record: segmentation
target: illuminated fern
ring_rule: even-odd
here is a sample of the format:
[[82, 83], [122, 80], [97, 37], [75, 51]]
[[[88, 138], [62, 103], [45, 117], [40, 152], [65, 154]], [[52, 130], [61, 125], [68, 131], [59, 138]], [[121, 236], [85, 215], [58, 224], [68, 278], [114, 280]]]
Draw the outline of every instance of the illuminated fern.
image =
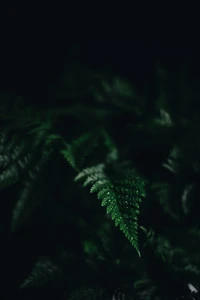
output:
[[91, 189], [91, 193], [96, 192], [98, 193], [98, 199], [102, 199], [102, 206], [107, 206], [107, 213], [111, 215], [111, 217], [114, 221], [116, 226], [119, 226], [122, 231], [134, 247], [140, 256], [140, 253], [138, 243], [138, 224], [139, 204], [142, 200], [145, 195], [144, 186], [145, 182], [138, 176], [134, 170], [127, 170], [122, 179], [112, 180], [106, 175], [105, 170], [105, 164], [98, 164], [100, 165], [83, 170], [75, 179], [75, 181], [82, 179], [84, 179], [83, 186], [92, 185]]

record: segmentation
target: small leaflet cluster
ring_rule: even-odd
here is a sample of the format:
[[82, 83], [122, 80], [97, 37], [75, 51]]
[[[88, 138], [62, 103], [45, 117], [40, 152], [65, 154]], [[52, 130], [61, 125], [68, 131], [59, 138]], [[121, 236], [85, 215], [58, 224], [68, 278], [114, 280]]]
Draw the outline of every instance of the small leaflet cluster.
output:
[[27, 168], [32, 158], [32, 157], [31, 153], [27, 153], [27, 151], [25, 151], [25, 143], [21, 142], [16, 136], [9, 137], [9, 130], [6, 128], [1, 128], [0, 133], [0, 171], [1, 169], [0, 178], [0, 188], [2, 189], [10, 186], [15, 183], [19, 181], [22, 171]]
[[[23, 187], [20, 194], [14, 209], [11, 224], [11, 228], [14, 232], [24, 220], [24, 219], [28, 217], [33, 210], [38, 204], [37, 197], [33, 196], [36, 190], [35, 183], [39, 181], [41, 172], [48, 161], [53, 151], [51, 144], [60, 137], [48, 133], [46, 129], [42, 131], [37, 129], [35, 137], [31, 140], [21, 141], [20, 137], [13, 134], [11, 129], [4, 127], [0, 129], [0, 189], [6, 188], [18, 182], [24, 178], [26, 178], [23, 182]], [[38, 148], [42, 148], [43, 154], [36, 162], [35, 159], [36, 153]]]
[[78, 138], [71, 142], [70, 144], [65, 142], [65, 149], [64, 149], [60, 151], [61, 153], [71, 166], [72, 168], [78, 172], [79, 172], [79, 167], [83, 164], [86, 157], [89, 156], [98, 143], [98, 137], [91, 133], [85, 133]]
[[69, 300], [105, 300], [110, 300], [110, 298], [108, 297], [106, 289], [98, 287], [94, 287], [92, 288], [83, 286], [77, 289], [72, 292], [69, 298]]
[[62, 276], [62, 269], [58, 265], [54, 263], [47, 257], [41, 257], [36, 263], [30, 274], [26, 280], [21, 284], [20, 288], [27, 288], [31, 287], [42, 286], [51, 282], [53, 282], [57, 279], [60, 279]]
[[12, 231], [15, 231], [32, 212], [39, 204], [40, 200], [41, 202], [41, 197], [38, 196], [33, 192], [37, 190], [37, 186], [36, 186], [41, 179], [41, 175], [43, 170], [49, 159], [52, 153], [53, 152], [49, 151], [45, 153], [44, 154], [39, 160], [28, 173], [28, 177], [26, 181], [25, 180], [24, 185], [21, 191], [19, 198], [13, 211], [13, 215], [12, 219], [11, 226]]

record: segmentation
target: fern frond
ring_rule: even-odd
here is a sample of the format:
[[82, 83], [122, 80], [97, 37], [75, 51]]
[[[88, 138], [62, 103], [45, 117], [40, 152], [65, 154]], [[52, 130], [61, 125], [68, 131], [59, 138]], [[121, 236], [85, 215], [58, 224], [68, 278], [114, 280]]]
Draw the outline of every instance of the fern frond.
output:
[[134, 283], [134, 289], [137, 296], [137, 299], [142, 300], [151, 300], [156, 299], [154, 300], [159, 300], [164, 299], [155, 295], [158, 294], [158, 287], [155, 282], [147, 277], [143, 277], [145, 278], [137, 280]]
[[178, 174], [181, 170], [180, 169], [180, 164], [181, 154], [180, 149], [176, 146], [174, 147], [173, 147], [169, 155], [169, 157], [166, 162], [162, 165], [164, 168], [169, 170], [170, 172]]
[[190, 264], [185, 267], [185, 271], [186, 271], [190, 274], [195, 274], [199, 276], [200, 274], [200, 268], [194, 265]]
[[139, 204], [142, 200], [145, 195], [144, 187], [145, 183], [136, 173], [134, 169], [127, 172], [121, 180], [112, 180], [106, 175], [105, 170], [105, 164], [100, 164], [96, 166], [86, 169], [79, 173], [75, 179], [75, 181], [82, 179], [84, 179], [83, 186], [91, 185], [91, 193], [95, 192], [99, 193], [97, 195], [98, 199], [102, 200], [102, 206], [107, 206], [107, 213], [111, 215], [112, 220], [114, 221], [116, 226], [119, 226], [121, 230], [125, 235], [134, 247], [140, 256], [140, 253], [138, 243], [138, 224]]
[[79, 172], [79, 168], [83, 166], [82, 165], [86, 157], [87, 157], [91, 154], [93, 150], [98, 144], [98, 136], [93, 133], [94, 132], [82, 134], [81, 136], [70, 143], [65, 143], [66, 148], [61, 150], [60, 152], [71, 166], [78, 172]]
[[102, 138], [103, 136], [104, 143], [108, 151], [108, 153], [107, 162], [109, 163], [113, 161], [116, 161], [119, 157], [118, 149], [117, 148], [114, 142], [111, 137], [105, 129], [102, 129], [101, 132]]
[[28, 124], [29, 126], [32, 125], [38, 125], [40, 126], [36, 127], [28, 132], [30, 133], [28, 134], [39, 133], [43, 131], [47, 131], [51, 129], [52, 127], [51, 128], [51, 123], [49, 122], [42, 122], [38, 121], [40, 122], [35, 121], [37, 122], [32, 122]]
[[41, 118], [39, 118], [34, 121], [30, 122], [26, 124], [26, 127], [34, 126], [34, 128], [28, 132], [29, 135], [33, 135], [34, 137], [34, 147], [38, 147], [39, 145], [43, 144], [46, 146], [52, 146], [55, 141], [62, 140], [63, 138], [58, 134], [54, 132], [53, 131], [53, 123], [54, 123], [53, 119], [52, 112], [47, 110], [45, 117], [45, 121], [42, 121]]
[[36, 263], [36, 264], [31, 272], [31, 273], [24, 281], [20, 286], [20, 289], [32, 287], [37, 287], [52, 283], [62, 277], [62, 268], [56, 264], [51, 261], [48, 257], [41, 257]]
[[5, 145], [3, 153], [0, 156], [0, 168], [3, 169], [7, 168], [8, 166], [14, 162], [18, 162], [18, 160], [23, 159], [22, 157], [24, 154], [25, 147], [25, 143], [23, 142], [22, 142], [19, 144], [16, 143], [17, 141], [16, 137], [12, 138], [11, 138], [9, 142]]
[[61, 150], [60, 152], [64, 157], [66, 160], [71, 166], [73, 168], [77, 171], [78, 171], [75, 160], [75, 158], [72, 152], [71, 146], [68, 144], [66, 144], [66, 149]]
[[158, 118], [154, 120], [155, 124], [157, 124], [159, 126], [172, 127], [173, 125], [173, 121], [172, 123], [171, 117], [169, 113], [163, 109], [160, 109], [160, 118]]
[[47, 146], [51, 144], [55, 141], [61, 140], [63, 138], [59, 135], [57, 134], [53, 134], [53, 133], [49, 135], [48, 135], [46, 139], [46, 142], [45, 142]]
[[0, 188], [5, 188], [14, 184], [19, 180], [19, 171], [16, 165], [17, 164], [12, 164], [10, 167], [3, 171], [0, 175]]
[[157, 200], [160, 204], [165, 212], [166, 213], [172, 217], [173, 219], [178, 220], [180, 219], [180, 207], [179, 202], [180, 199], [173, 194], [172, 189], [173, 188], [171, 184], [161, 182], [163, 183], [156, 183], [152, 185], [152, 189], [155, 193]]
[[100, 84], [98, 86], [94, 86], [91, 88], [91, 92], [94, 98], [98, 103], [102, 103], [105, 102], [109, 103], [115, 108], [125, 111], [130, 111], [136, 114], [140, 115], [144, 106], [144, 101], [146, 101], [140, 97], [142, 96], [139, 97], [131, 83], [126, 80], [123, 79], [118, 77], [114, 77], [110, 82], [108, 80], [102, 79]]
[[15, 231], [21, 224], [32, 212], [39, 204], [42, 199], [41, 195], [36, 196], [36, 192], [38, 188], [36, 186], [40, 181], [42, 172], [52, 153], [52, 151], [48, 151], [50, 152], [45, 152], [39, 161], [33, 168], [33, 169], [29, 171], [29, 177], [24, 183], [24, 187], [21, 192], [20, 195], [19, 199], [17, 202], [13, 212], [13, 215], [11, 223], [11, 227], [12, 231]]
[[171, 244], [171, 241], [166, 236], [160, 235], [156, 235], [156, 233], [151, 229], [148, 231], [146, 231], [146, 235], [147, 241], [144, 245], [145, 246], [150, 245], [155, 255], [160, 259], [167, 265], [175, 272], [180, 274], [185, 272], [185, 267], [190, 264], [190, 257], [188, 256], [188, 252], [182, 247], [177, 247]]
[[188, 214], [190, 212], [191, 206], [191, 196], [192, 192], [194, 189], [195, 184], [190, 184], [186, 186], [182, 195], [181, 201], [182, 207], [182, 211], [183, 209], [184, 214]]
[[84, 286], [72, 292], [69, 298], [69, 300], [110, 300], [109, 295], [108, 297], [106, 289], [97, 287], [96, 288], [92, 288], [84, 287]]
[[114, 292], [112, 296], [112, 300], [133, 300], [133, 298], [125, 293], [121, 291], [120, 290], [119, 288], [118, 290], [114, 291]]
[[0, 154], [4, 151], [6, 142], [8, 139], [8, 128], [6, 127], [2, 127], [0, 130]]
[[9, 186], [15, 183], [19, 180], [21, 171], [29, 164], [30, 160], [30, 155], [25, 155], [24, 151], [26, 147], [25, 148], [25, 143], [18, 140], [17, 136], [13, 136], [9, 137], [8, 135], [9, 129], [5, 128], [1, 130], [0, 145], [1, 150], [0, 159], [0, 167], [1, 171], [0, 178], [0, 188], [4, 188]]
[[137, 295], [138, 297], [139, 295], [139, 299], [142, 300], [149, 300], [158, 299], [162, 299], [158, 297], [159, 298], [155, 298], [155, 293], [157, 292], [157, 288], [154, 286], [152, 286], [148, 288], [143, 290], [143, 291], [138, 292]]

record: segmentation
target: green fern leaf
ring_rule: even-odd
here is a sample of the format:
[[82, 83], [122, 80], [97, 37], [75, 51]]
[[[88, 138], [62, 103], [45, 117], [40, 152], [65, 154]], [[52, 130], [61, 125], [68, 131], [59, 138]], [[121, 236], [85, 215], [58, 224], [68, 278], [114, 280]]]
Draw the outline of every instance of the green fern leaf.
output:
[[77, 171], [78, 171], [76, 164], [74, 155], [73, 154], [72, 147], [68, 144], [66, 144], [66, 149], [61, 150], [60, 152], [64, 157], [66, 160], [71, 166], [73, 168]]
[[91, 185], [90, 193], [97, 192], [97, 196], [102, 202], [102, 206], [107, 206], [107, 212], [115, 223], [116, 226], [119, 226], [122, 231], [134, 247], [141, 257], [138, 244], [138, 224], [139, 204], [142, 200], [145, 195], [144, 185], [145, 183], [136, 173], [134, 170], [127, 171], [127, 172], [121, 180], [112, 180], [106, 175], [105, 170], [105, 164], [100, 164], [98, 165], [84, 170], [76, 176], [75, 181], [82, 179], [84, 180], [83, 186]]

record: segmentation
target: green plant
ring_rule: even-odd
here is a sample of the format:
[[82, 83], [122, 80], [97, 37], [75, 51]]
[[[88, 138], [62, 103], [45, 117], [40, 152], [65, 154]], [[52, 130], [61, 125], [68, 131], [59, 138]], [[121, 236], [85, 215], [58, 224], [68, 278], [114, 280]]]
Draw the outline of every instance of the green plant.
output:
[[[126, 79], [111, 75], [97, 74], [81, 69], [80, 74], [85, 73], [84, 86], [75, 81], [75, 90], [66, 85], [63, 104], [59, 106], [53, 104], [46, 109], [25, 103], [27, 99], [19, 98], [8, 110], [3, 100], [0, 106], [1, 125], [0, 148], [0, 187], [2, 191], [2, 212], [7, 206], [8, 215], [2, 217], [2, 235], [7, 234], [16, 237], [25, 234], [34, 236], [32, 244], [37, 248], [37, 259], [23, 274], [20, 279], [20, 293], [29, 293], [33, 291], [45, 297], [60, 295], [71, 299], [173, 299], [189, 293], [186, 285], [190, 282], [197, 285], [200, 267], [198, 251], [199, 243], [198, 190], [199, 174], [199, 143], [195, 142], [195, 147], [187, 145], [192, 130], [194, 138], [198, 138], [199, 123], [192, 124], [186, 114], [177, 117], [173, 110], [173, 104], [168, 98], [169, 88], [164, 80], [161, 92], [155, 101], [151, 114], [147, 113], [148, 100]], [[105, 205], [107, 214], [99, 207]], [[184, 112], [186, 104], [181, 106]], [[90, 192], [84, 188], [90, 186]], [[74, 91], [80, 87], [79, 93]]]

